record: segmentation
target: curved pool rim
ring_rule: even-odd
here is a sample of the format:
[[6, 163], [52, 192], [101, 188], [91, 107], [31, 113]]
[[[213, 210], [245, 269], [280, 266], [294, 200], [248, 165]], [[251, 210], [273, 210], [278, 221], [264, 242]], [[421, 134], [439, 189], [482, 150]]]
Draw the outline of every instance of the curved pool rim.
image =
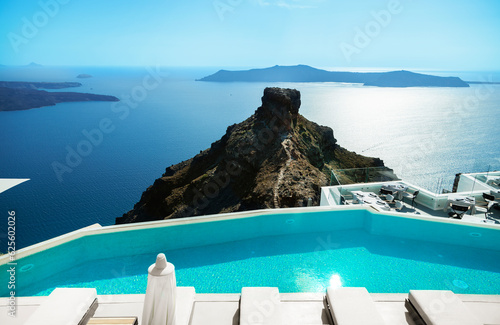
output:
[[[88, 236], [146, 229], [195, 224], [210, 222], [238, 219], [258, 217], [266, 215], [289, 215], [316, 212], [355, 211], [364, 211], [373, 215], [386, 216], [398, 218], [425, 221], [442, 224], [448, 224], [469, 227], [471, 236], [478, 238], [483, 237], [476, 229], [491, 229], [500, 231], [500, 227], [495, 225], [487, 224], [479, 224], [465, 223], [461, 220], [452, 219], [438, 217], [385, 211], [381, 212], [368, 206], [338, 206], [334, 207], [314, 207], [292, 208], [268, 209], [255, 210], [191, 217], [176, 219], [172, 219], [106, 226], [102, 226], [97, 223], [53, 238], [21, 249], [15, 252], [15, 261], [54, 247]], [[12, 261], [9, 254], [0, 256], [0, 266], [7, 264]], [[288, 225], [294, 223], [287, 221]], [[261, 236], [256, 233], [256, 237]]]
[[[272, 209], [231, 213], [189, 218], [102, 227], [96, 224], [46, 241], [20, 250], [17, 255], [17, 268], [25, 286], [29, 286], [60, 272], [96, 260], [105, 260], [109, 258], [130, 257], [179, 249], [208, 246], [245, 240], [286, 235], [292, 236], [319, 232], [360, 229], [371, 235], [389, 236], [409, 240], [420, 240], [425, 242], [483, 249], [500, 252], [500, 247], [494, 244], [500, 242], [500, 227], [488, 225], [465, 223], [460, 220], [396, 213], [378, 212], [371, 208], [359, 206], [353, 207], [348, 206], [336, 208], [323, 207]], [[6, 267], [9, 256], [4, 255], [0, 270]], [[4, 280], [8, 272], [0, 272], [0, 280]]]

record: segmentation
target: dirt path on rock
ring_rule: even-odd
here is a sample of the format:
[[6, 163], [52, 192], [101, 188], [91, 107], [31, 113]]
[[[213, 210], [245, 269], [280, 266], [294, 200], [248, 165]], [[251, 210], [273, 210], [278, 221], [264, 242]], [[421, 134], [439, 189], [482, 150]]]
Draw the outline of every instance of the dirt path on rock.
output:
[[286, 138], [286, 139], [282, 141], [281, 145], [282, 145], [286, 153], [288, 158], [284, 166], [281, 167], [277, 181], [273, 189], [273, 194], [274, 206], [275, 208], [279, 208], [279, 193], [278, 195], [279, 187], [280, 185], [284, 176], [285, 171], [289, 166], [292, 160], [292, 157], [290, 151], [290, 147], [291, 143], [290, 139]]

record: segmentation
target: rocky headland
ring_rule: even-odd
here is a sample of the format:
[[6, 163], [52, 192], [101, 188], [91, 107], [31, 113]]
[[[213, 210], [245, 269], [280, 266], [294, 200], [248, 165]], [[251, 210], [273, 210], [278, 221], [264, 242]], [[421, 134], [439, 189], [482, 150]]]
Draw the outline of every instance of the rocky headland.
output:
[[167, 168], [164, 174], [147, 189], [131, 211], [116, 219], [117, 224], [185, 217], [257, 209], [306, 206], [309, 200], [316, 206], [319, 202], [320, 187], [328, 185], [331, 168], [351, 168], [383, 166], [383, 162], [377, 158], [365, 157], [349, 151], [338, 145], [331, 128], [319, 125], [308, 120], [298, 113], [301, 103], [300, 92], [294, 89], [266, 88], [262, 100], [262, 104], [251, 117], [240, 123], [229, 126], [223, 137], [208, 148], [192, 158]]
[[102, 101], [119, 101], [119, 99], [113, 96], [73, 92], [50, 92], [38, 89], [60, 89], [72, 87], [78, 87], [82, 85], [77, 82], [12, 82], [0, 81], [0, 111], [7, 111], [24, 110], [48, 106], [53, 106], [58, 103], [69, 102]]

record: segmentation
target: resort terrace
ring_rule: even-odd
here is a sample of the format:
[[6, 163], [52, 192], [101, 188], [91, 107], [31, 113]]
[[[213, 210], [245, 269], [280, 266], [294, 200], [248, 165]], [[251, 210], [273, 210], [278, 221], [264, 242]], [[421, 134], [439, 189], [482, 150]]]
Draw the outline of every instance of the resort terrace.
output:
[[[388, 211], [413, 215], [421, 215], [442, 218], [449, 218], [453, 216], [452, 204], [464, 205], [468, 207], [461, 219], [465, 223], [477, 223], [500, 224], [500, 179], [500, 171], [495, 172], [467, 174], [458, 174], [455, 179], [454, 192], [448, 191], [441, 193], [436, 193], [402, 180], [387, 178], [388, 180], [377, 182], [368, 182], [322, 187], [320, 205], [334, 207], [349, 205], [363, 204], [378, 211]], [[356, 195], [360, 192], [371, 193], [386, 204], [370, 204], [370, 202], [361, 202]], [[398, 192], [394, 191], [394, 200], [388, 204], [386, 199], [382, 193], [384, 188], [392, 189], [400, 188], [401, 193], [398, 198]], [[483, 198], [485, 194], [493, 197], [494, 201], [488, 206], [489, 202]], [[394, 203], [398, 201], [402, 202], [402, 207], [398, 208]], [[418, 194], [413, 199], [414, 193]]]

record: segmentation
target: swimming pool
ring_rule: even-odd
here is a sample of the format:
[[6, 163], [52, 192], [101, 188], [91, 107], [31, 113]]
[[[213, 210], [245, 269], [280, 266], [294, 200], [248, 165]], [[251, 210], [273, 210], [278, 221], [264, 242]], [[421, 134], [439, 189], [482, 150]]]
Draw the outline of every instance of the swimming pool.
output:
[[[106, 227], [82, 237], [20, 259], [17, 266], [17, 296], [47, 295], [57, 286], [95, 287], [99, 294], [145, 293], [148, 266], [154, 262], [157, 253], [162, 252], [176, 266], [177, 286], [194, 286], [197, 293], [235, 293], [245, 286], [278, 286], [281, 292], [324, 292], [327, 286], [364, 286], [371, 292], [407, 292], [411, 289], [445, 289], [460, 293], [485, 294], [500, 294], [500, 229], [489, 226], [470, 226], [451, 221], [439, 222], [429, 218], [410, 218], [389, 214], [381, 214], [360, 208], [335, 210], [309, 209], [291, 209], [237, 214], [179, 221], [153, 223], [137, 226], [120, 226]], [[6, 264], [0, 267], [0, 278], [5, 284]], [[0, 291], [3, 296], [7, 296], [6, 285]]]

